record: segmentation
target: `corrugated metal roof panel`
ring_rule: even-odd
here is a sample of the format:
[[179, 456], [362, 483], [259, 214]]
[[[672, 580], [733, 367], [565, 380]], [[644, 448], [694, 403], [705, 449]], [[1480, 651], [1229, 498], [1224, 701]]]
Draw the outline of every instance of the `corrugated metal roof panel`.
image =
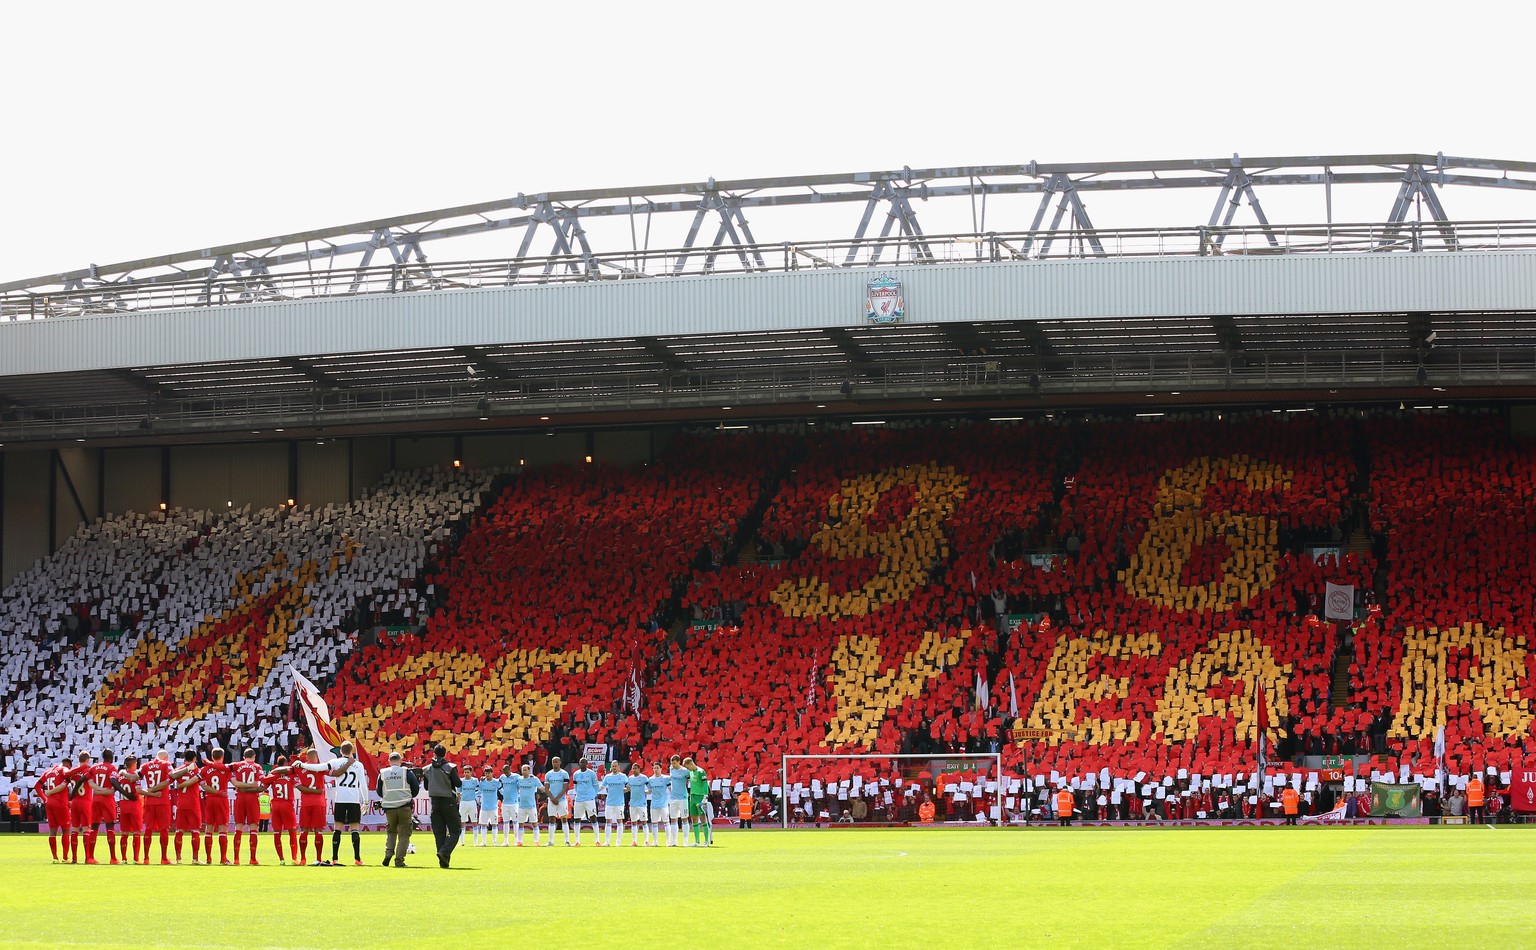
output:
[[[371, 352], [741, 333], [779, 333], [839, 326], [879, 340], [883, 329], [866, 325], [862, 310], [867, 268], [806, 272], [671, 278], [339, 298], [133, 314], [111, 314], [0, 324], [0, 376]], [[931, 265], [892, 269], [903, 282], [911, 322], [933, 323], [1326, 313], [1536, 309], [1536, 251], [1495, 251], [1376, 255], [1308, 255], [1053, 261]], [[899, 324], [885, 333], [895, 339], [911, 331]]]

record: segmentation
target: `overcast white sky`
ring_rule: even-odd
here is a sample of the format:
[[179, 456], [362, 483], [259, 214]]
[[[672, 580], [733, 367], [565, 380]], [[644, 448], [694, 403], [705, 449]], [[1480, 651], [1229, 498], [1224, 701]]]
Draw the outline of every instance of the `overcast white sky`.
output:
[[1518, 2], [1431, 7], [1411, 3], [1297, 2], [1245, 5], [823, 2], [816, 3], [354, 4], [10, 4], [0, 16], [6, 41], [0, 64], [7, 130], [0, 190], [0, 280], [537, 191], [722, 178], [962, 164], [1408, 151], [1536, 160], [1528, 93], [1532, 18]]

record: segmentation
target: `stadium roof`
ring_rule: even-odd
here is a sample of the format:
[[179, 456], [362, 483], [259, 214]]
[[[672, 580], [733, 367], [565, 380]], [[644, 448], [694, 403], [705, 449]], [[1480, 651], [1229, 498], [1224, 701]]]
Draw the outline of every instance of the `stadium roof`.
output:
[[[1536, 208], [1523, 220], [1451, 221], [1440, 196], [1453, 188], [1496, 190], [1507, 197], [1536, 190], [1536, 164], [1406, 154], [924, 169], [544, 194], [304, 232], [0, 285], [0, 342], [28, 340], [25, 358], [0, 375], [0, 442], [229, 433], [272, 426], [388, 427], [544, 423], [543, 415], [716, 415], [724, 405], [790, 412], [833, 399], [873, 406], [942, 400], [987, 406], [1029, 401], [1051, 406], [1199, 391], [1206, 398], [1307, 398], [1334, 389], [1390, 399], [1401, 390], [1443, 384], [1465, 394], [1514, 394], [1536, 385], [1536, 298], [1522, 278], [1536, 240]], [[558, 330], [516, 339], [493, 334], [438, 341], [428, 331], [395, 338], [355, 319], [343, 345], [234, 349], [226, 344], [266, 325], [242, 318], [291, 304], [314, 316], [326, 302], [395, 302], [490, 288], [629, 287], [630, 294], [726, 275], [893, 273], [912, 277], [986, 270], [942, 265], [1100, 263], [1107, 275], [1129, 262], [1183, 259], [1455, 259], [1465, 263], [1492, 253], [1513, 293], [1486, 294], [1474, 267], [1454, 298], [1409, 305], [1394, 285], [1350, 294], [1349, 306], [1306, 306], [1271, 271], [1277, 313], [1255, 306], [1138, 309], [1134, 299], [1093, 313], [1065, 308], [966, 320], [964, 312], [889, 327], [839, 318], [746, 327], [727, 319], [647, 323], [568, 320]], [[77, 326], [100, 340], [191, 311], [219, 312], [167, 362], [100, 358], [90, 367], [48, 373], [50, 337], [18, 335], [25, 328]], [[1169, 227], [1100, 229], [1089, 218], [1083, 193], [1111, 196], [1164, 191], [1188, 205]], [[1330, 211], [1350, 188], [1381, 196], [1385, 216], [1356, 224], [1280, 217], [1298, 187], [1321, 192]], [[826, 227], [818, 207], [862, 206], [851, 236], [816, 242], [762, 240], [746, 212], [792, 211], [779, 225]], [[517, 234], [516, 256], [429, 263], [424, 248], [472, 250]], [[1197, 281], [1168, 290], [1197, 298], [1209, 289]], [[956, 223], [971, 229], [936, 232], [932, 222]]]

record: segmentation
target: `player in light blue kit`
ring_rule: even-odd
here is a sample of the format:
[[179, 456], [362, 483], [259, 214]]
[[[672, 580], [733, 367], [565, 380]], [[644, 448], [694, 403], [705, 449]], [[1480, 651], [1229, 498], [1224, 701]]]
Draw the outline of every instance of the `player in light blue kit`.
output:
[[514, 811], [514, 825], [515, 845], [519, 847], [523, 846], [523, 824], [531, 824], [533, 828], [535, 847], [540, 843], [540, 831], [537, 805], [539, 792], [544, 789], [543, 783], [532, 773], [530, 764], [525, 764], [521, 767], [517, 782], [516, 807]]
[[648, 846], [660, 846], [664, 828], [667, 847], [676, 846], [669, 811], [669, 793], [671, 778], [659, 759], [653, 765], [653, 772], [647, 783], [650, 797], [650, 819], [647, 828], [646, 840]]
[[490, 766], [485, 766], [478, 784], [479, 816], [475, 831], [475, 846], [485, 846], [491, 830], [497, 819], [497, 808], [499, 788]]
[[567, 847], [571, 844], [570, 836], [568, 798], [567, 793], [571, 780], [570, 774], [562, 768], [561, 759], [557, 756], [550, 759], [550, 768], [545, 774], [544, 781], [549, 797], [547, 809], [548, 829], [548, 839], [544, 846], [553, 846], [556, 823], [560, 825]]
[[[623, 837], [624, 805], [624, 798], [627, 785], [627, 776], [622, 769], [615, 767], [603, 777], [601, 784], [605, 797], [604, 817], [605, 821], [603, 840], [599, 842], [599, 846], [621, 845]], [[615, 841], [615, 829], [617, 834]]]
[[630, 763], [628, 781], [629, 813], [632, 826], [632, 835], [631, 846], [640, 846], [643, 826], [648, 822], [648, 781], [644, 774], [642, 765], [638, 761]]
[[673, 827], [669, 830], [673, 841], [681, 838], [683, 847], [692, 847], [685, 832], [685, 826], [688, 821], [688, 781], [690, 774], [689, 770], [683, 767], [680, 755], [672, 755], [670, 759], [669, 784], [669, 816]]
[[580, 846], [580, 833], [582, 821], [590, 824], [594, 832], [594, 839], [600, 843], [597, 821], [596, 802], [599, 787], [597, 773], [591, 769], [587, 760], [581, 759], [571, 777], [574, 788], [574, 800], [571, 822], [574, 826], [575, 836], [574, 846]]
[[510, 846], [512, 836], [509, 829], [516, 805], [518, 775], [513, 772], [511, 763], [502, 765], [501, 775], [497, 778], [502, 806], [501, 820], [496, 827], [495, 837], [500, 846]]
[[478, 839], [479, 834], [477, 826], [479, 821], [479, 799], [480, 781], [471, 774], [471, 770], [467, 768], [461, 780], [459, 807], [461, 823], [460, 844], [464, 836], [473, 832]]

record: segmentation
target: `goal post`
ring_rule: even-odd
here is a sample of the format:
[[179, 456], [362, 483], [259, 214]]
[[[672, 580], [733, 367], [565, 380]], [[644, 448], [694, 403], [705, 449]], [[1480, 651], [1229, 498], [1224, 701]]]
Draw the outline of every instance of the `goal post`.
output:
[[870, 812], [883, 812], [882, 824], [918, 823], [915, 810], [923, 800], [934, 802], [945, 823], [955, 822], [960, 814], [967, 823], [975, 823], [974, 803], [985, 801], [985, 824], [1000, 823], [1002, 795], [1006, 788], [1000, 753], [907, 754], [854, 753], [782, 754], [779, 790], [781, 827], [786, 828], [809, 807], [811, 822], [820, 824], [821, 803], [849, 803], [864, 800]]

